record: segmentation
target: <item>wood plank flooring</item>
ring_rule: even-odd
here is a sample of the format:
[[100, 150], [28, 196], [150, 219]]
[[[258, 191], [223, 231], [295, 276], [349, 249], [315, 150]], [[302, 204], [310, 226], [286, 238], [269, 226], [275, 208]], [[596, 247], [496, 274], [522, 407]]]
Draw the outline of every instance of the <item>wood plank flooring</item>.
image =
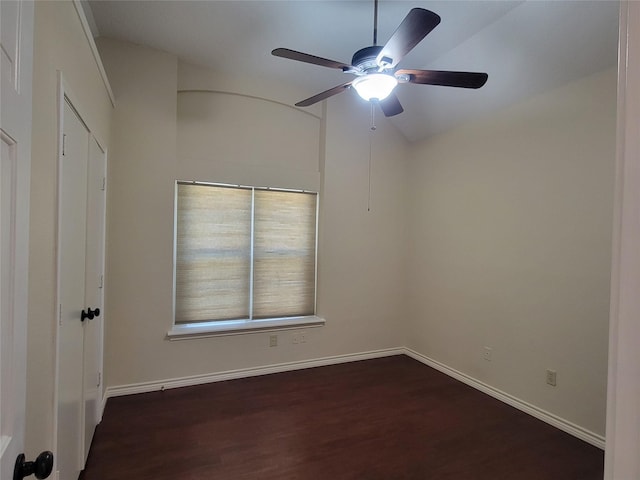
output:
[[577, 480], [602, 479], [604, 452], [405, 356], [391, 357], [109, 399], [102, 422], [97, 429], [86, 469], [81, 476], [81, 480], [250, 480], [410, 480], [442, 479]]

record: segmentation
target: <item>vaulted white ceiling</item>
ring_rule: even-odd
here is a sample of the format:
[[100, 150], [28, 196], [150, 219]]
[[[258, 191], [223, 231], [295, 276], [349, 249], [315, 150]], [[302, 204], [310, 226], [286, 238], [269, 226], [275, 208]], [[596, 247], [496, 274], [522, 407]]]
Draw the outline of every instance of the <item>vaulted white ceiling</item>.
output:
[[[443, 20], [400, 64], [400, 68], [411, 68], [486, 72], [490, 76], [487, 84], [478, 90], [422, 85], [400, 85], [396, 90], [405, 112], [390, 119], [409, 140], [419, 140], [533, 95], [617, 64], [618, 1], [417, 1], [379, 0], [378, 44], [384, 44], [412, 7], [426, 8], [438, 14]], [[279, 81], [307, 90], [310, 96], [352, 79], [340, 71], [274, 57], [270, 53], [273, 48], [284, 47], [347, 63], [355, 51], [373, 43], [373, 0], [330, 1], [123, 1], [91, 0], [90, 4], [98, 34], [146, 45], [176, 54], [181, 59], [220, 71]], [[346, 91], [328, 101], [339, 101], [342, 95], [356, 95], [355, 91]]]

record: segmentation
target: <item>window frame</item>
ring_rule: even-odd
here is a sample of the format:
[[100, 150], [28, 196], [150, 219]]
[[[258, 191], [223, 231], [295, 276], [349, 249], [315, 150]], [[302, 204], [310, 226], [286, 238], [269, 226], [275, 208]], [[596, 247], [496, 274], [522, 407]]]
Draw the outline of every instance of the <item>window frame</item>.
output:
[[[174, 185], [173, 251], [172, 317], [172, 327], [167, 333], [167, 339], [172, 340], [252, 333], [264, 331], [282, 330], [312, 327], [319, 327], [325, 325], [325, 320], [317, 315], [318, 275], [318, 243], [320, 196], [319, 192], [308, 190], [258, 186], [189, 180], [175, 180]], [[176, 287], [178, 218], [178, 188], [179, 184], [190, 185], [197, 185], [230, 188], [247, 189], [252, 191], [252, 197], [256, 190], [288, 192], [311, 194], [316, 195], [314, 262], [314, 288], [313, 309], [314, 313], [310, 315], [254, 319], [251, 310], [248, 318], [244, 319], [202, 321], [187, 323], [176, 323], [176, 303], [177, 291]], [[252, 217], [251, 260], [253, 264], [253, 249], [254, 237], [253, 224], [254, 220]], [[254, 302], [250, 298], [250, 305]]]

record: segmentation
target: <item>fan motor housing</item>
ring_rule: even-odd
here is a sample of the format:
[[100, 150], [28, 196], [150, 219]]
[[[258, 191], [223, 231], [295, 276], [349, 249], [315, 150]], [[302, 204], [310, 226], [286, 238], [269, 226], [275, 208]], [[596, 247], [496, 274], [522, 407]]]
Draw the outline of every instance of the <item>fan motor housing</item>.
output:
[[353, 55], [351, 64], [355, 67], [362, 71], [366, 72], [372, 69], [378, 69], [379, 67], [376, 61], [376, 59], [383, 47], [381, 46], [369, 46], [359, 50]]

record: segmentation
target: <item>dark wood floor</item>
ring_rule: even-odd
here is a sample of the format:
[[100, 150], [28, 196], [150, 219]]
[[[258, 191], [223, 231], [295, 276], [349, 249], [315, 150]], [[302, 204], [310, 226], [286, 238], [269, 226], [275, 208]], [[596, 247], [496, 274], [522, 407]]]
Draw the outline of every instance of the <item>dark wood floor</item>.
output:
[[601, 479], [603, 475], [603, 455], [602, 451], [450, 378], [406, 356], [384, 358], [110, 399], [95, 436], [86, 470], [81, 477], [85, 480], [194, 480], [199, 479], [228, 480], [340, 480], [439, 479], [580, 480]]

